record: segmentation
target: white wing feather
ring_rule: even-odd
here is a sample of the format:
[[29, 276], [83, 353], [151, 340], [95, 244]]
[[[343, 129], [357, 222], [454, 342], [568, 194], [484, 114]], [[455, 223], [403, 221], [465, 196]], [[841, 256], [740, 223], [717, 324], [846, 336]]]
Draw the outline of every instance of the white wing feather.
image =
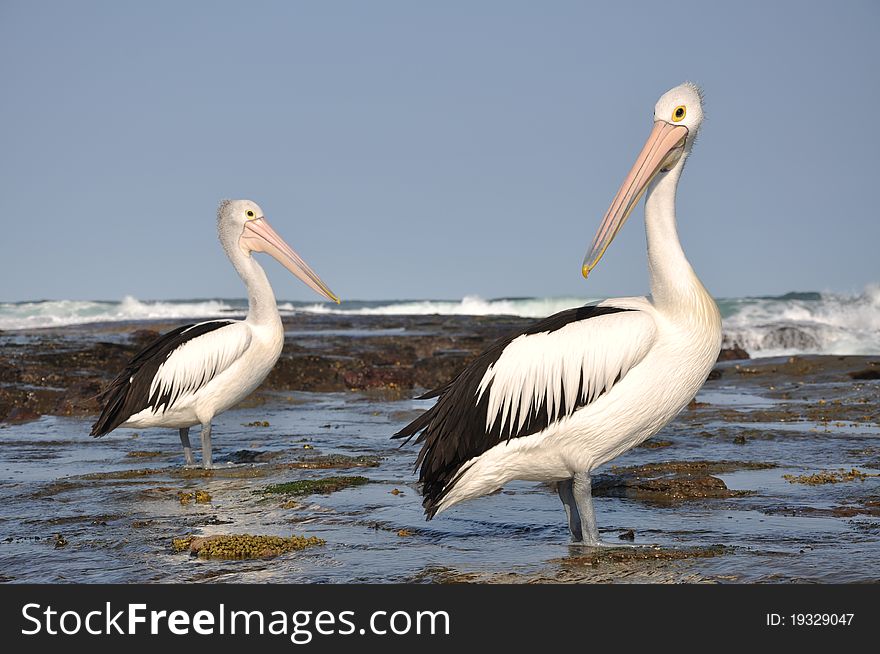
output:
[[[479, 385], [477, 402], [489, 388], [486, 430], [490, 431], [497, 420], [501, 419], [501, 428], [511, 434], [523, 427], [532, 409], [540, 406], [546, 401], [551, 421], [573, 411], [575, 403], [570, 399], [575, 397], [582, 382], [580, 405], [593, 401], [600, 393], [610, 390], [614, 383], [643, 359], [655, 341], [657, 329], [653, 317], [644, 311], [633, 310], [599, 316], [571, 323], [555, 331], [520, 336], [509, 344], [495, 363], [489, 367]], [[561, 405], [564, 396], [567, 406]]]
[[158, 390], [160, 396], [169, 394], [171, 398], [169, 406], [181, 397], [194, 393], [217, 375], [224, 371], [243, 355], [249, 346], [252, 338], [250, 327], [241, 321], [206, 333], [186, 342], [176, 349], [171, 354], [159, 368], [151, 383], [149, 396], [153, 398]]

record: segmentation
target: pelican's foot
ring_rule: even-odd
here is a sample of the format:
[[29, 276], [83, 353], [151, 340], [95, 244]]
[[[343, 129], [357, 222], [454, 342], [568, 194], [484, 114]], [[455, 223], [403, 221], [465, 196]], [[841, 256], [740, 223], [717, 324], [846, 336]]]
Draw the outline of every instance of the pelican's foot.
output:
[[640, 544], [618, 540], [613, 542], [598, 539], [593, 541], [572, 541], [570, 546], [582, 548], [624, 549], [623, 548], [629, 549], [647, 547], [655, 547], [651, 544]]

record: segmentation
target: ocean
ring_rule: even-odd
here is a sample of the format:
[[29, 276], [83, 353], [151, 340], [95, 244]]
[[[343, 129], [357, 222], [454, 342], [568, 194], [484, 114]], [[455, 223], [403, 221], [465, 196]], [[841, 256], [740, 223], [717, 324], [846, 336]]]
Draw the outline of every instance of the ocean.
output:
[[[880, 354], [880, 283], [868, 285], [861, 293], [795, 292], [777, 296], [722, 298], [717, 300], [723, 318], [725, 347], [740, 346], [755, 357], [807, 354], [865, 355]], [[182, 320], [242, 316], [248, 304], [244, 299], [146, 300], [126, 297], [119, 301], [59, 300], [0, 303], [0, 330], [22, 330], [81, 324], [151, 320]], [[585, 297], [513, 298], [484, 299], [476, 296], [467, 296], [459, 300], [403, 300], [345, 301], [339, 306], [323, 303], [279, 301], [278, 305], [282, 315], [294, 315], [298, 313], [383, 316], [404, 315], [509, 315], [532, 318], [540, 318], [562, 310], [602, 299]]]

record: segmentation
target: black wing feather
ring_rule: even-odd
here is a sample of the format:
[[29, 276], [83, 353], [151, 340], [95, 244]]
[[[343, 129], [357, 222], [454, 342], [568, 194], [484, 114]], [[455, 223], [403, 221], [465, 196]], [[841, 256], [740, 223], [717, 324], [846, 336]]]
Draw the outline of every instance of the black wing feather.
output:
[[[589, 305], [560, 312], [530, 325], [524, 330], [513, 333], [499, 340], [474, 360], [446, 385], [422, 395], [416, 399], [439, 398], [436, 404], [392, 437], [405, 439], [404, 444], [416, 436], [415, 443], [423, 443], [414, 467], [421, 466], [419, 477], [424, 498], [423, 504], [428, 520], [433, 517], [443, 496], [455, 485], [460, 467], [469, 460], [486, 452], [500, 442], [537, 433], [547, 428], [551, 422], [550, 407], [546, 400], [539, 406], [520, 407], [529, 412], [522, 427], [509, 434], [502, 435], [502, 420], [495, 421], [490, 431], [486, 431], [487, 415], [491, 383], [475, 405], [481, 382], [490, 366], [499, 359], [506, 347], [519, 336], [556, 331], [571, 323], [629, 310], [615, 307]], [[567, 414], [588, 402], [583, 397], [582, 381], [575, 398], [561, 397], [561, 405]], [[517, 425], [518, 414], [510, 417], [511, 423]]]
[[98, 397], [103, 405], [101, 415], [92, 427], [91, 435], [97, 437], [109, 433], [133, 415], [151, 406], [157, 408], [163, 404], [167, 407], [175, 398], [170, 395], [170, 391], [162, 395], [157, 393], [151, 398], [149, 393], [152, 382], [159, 368], [175, 350], [185, 343], [199, 336], [232, 324], [235, 321], [221, 320], [181, 326], [161, 336], [136, 354], [126, 367]]

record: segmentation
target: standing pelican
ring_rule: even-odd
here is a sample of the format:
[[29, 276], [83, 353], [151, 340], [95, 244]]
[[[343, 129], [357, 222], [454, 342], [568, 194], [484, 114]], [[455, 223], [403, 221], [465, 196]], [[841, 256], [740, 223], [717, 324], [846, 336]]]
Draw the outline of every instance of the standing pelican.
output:
[[653, 130], [603, 220], [582, 266], [585, 278], [595, 266], [646, 190], [645, 218], [652, 297], [617, 298], [555, 314], [495, 343], [445, 386], [421, 397], [438, 399], [435, 405], [394, 436], [423, 443], [418, 459], [427, 519], [463, 501], [491, 493], [513, 479], [554, 482], [565, 508], [573, 541], [601, 546], [591, 499], [590, 472], [655, 434], [689, 403], [706, 379], [717, 358], [722, 340], [719, 309], [695, 274], [684, 255], [676, 232], [675, 197], [678, 182], [703, 118], [701, 93], [695, 85], [686, 83], [665, 93], [655, 105]]
[[316, 292], [337, 303], [339, 299], [269, 225], [258, 205], [250, 200], [222, 201], [218, 209], [218, 234], [225, 252], [247, 287], [249, 306], [246, 320], [214, 320], [183, 326], [163, 335], [139, 352], [101, 395], [102, 412], [90, 435], [101, 436], [119, 427], [169, 427], [178, 429], [187, 465], [195, 464], [189, 438], [189, 427], [201, 424], [202, 464], [206, 469], [211, 467], [211, 422], [214, 416], [232, 407], [253, 392], [270, 372], [282, 352], [284, 333], [274, 294], [263, 269], [252, 257], [253, 252], [267, 252]]

